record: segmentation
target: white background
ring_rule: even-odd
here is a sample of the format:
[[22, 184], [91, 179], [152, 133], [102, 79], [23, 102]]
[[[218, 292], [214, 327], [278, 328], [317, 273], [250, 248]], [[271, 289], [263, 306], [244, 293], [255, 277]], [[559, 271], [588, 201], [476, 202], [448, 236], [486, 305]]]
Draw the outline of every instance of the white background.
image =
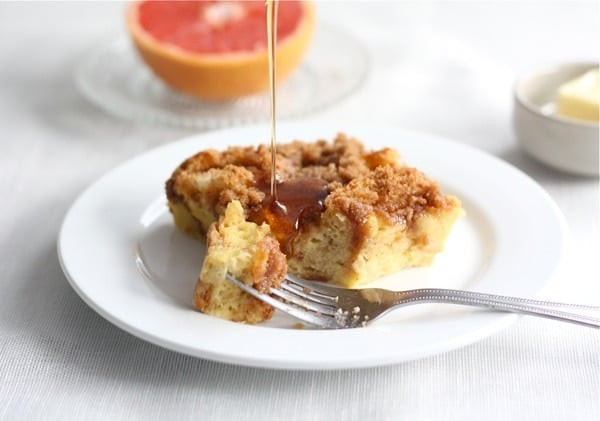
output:
[[[0, 236], [0, 419], [332, 419], [422, 420], [429, 419], [552, 419], [595, 420], [599, 418], [599, 348], [597, 331], [541, 319], [523, 318], [504, 332], [472, 346], [411, 363], [377, 369], [325, 372], [279, 372], [228, 366], [187, 357], [147, 344], [117, 329], [90, 310], [69, 287], [58, 266], [55, 242], [62, 217], [75, 197], [96, 178], [119, 163], [147, 149], [192, 134], [184, 130], [139, 125], [110, 117], [87, 102], [74, 87], [73, 70], [96, 44], [123, 32], [123, 5], [119, 3], [0, 3]], [[598, 61], [599, 13], [597, 2], [472, 2], [319, 2], [319, 17], [347, 28], [368, 47], [371, 59], [369, 77], [354, 95], [319, 114], [304, 118], [392, 125], [434, 133], [482, 148], [504, 159], [526, 172], [548, 191], [566, 216], [572, 236], [563, 267], [543, 296], [555, 300], [598, 303], [599, 285], [598, 180], [565, 175], [533, 161], [518, 149], [511, 126], [511, 88], [520, 72], [566, 61]]]

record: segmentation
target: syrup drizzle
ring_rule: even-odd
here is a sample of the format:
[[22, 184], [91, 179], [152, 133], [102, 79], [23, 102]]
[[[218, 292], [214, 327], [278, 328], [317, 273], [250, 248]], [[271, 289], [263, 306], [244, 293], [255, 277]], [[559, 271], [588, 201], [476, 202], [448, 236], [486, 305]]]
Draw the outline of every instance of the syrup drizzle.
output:
[[270, 195], [267, 197], [267, 183], [260, 181], [257, 187], [265, 193], [266, 198], [258, 208], [250, 212], [249, 219], [257, 223], [267, 222], [274, 235], [279, 242], [284, 253], [289, 256], [293, 255], [293, 240], [305, 224], [318, 222], [321, 214], [324, 210], [324, 201], [328, 194], [327, 183], [323, 180], [315, 178], [301, 178], [278, 182], [276, 167], [277, 146], [276, 135], [276, 57], [278, 0], [265, 0], [267, 20], [267, 35], [269, 70], [270, 105], [271, 127], [271, 162]]
[[[266, 222], [270, 227], [273, 234], [279, 242], [283, 253], [289, 256], [294, 255], [293, 241], [299, 231], [306, 225], [318, 223], [321, 214], [325, 209], [324, 202], [329, 193], [326, 181], [318, 178], [300, 178], [289, 180], [278, 184], [279, 197], [276, 201], [273, 196], [267, 196], [261, 206], [249, 213], [249, 220], [258, 223]], [[266, 193], [269, 183], [265, 182], [259, 183], [257, 187]]]
[[276, 135], [276, 54], [277, 32], [277, 19], [279, 0], [266, 0], [267, 26], [267, 37], [268, 51], [269, 73], [270, 105], [271, 129], [271, 187], [270, 192], [277, 202], [277, 184], [276, 161], [277, 148]]

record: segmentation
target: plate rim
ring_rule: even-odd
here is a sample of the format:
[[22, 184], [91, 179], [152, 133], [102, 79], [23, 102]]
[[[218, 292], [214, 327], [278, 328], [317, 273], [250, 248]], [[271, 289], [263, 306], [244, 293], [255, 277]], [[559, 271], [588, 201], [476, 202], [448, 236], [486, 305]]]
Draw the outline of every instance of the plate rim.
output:
[[[383, 357], [349, 361], [341, 360], [336, 363], [322, 361], [318, 362], [265, 358], [256, 355], [243, 357], [187, 346], [143, 330], [115, 316], [97, 304], [80, 286], [70, 272], [64, 258], [64, 245], [65, 229], [72, 214], [82, 200], [108, 177], [135, 162], [142, 161], [152, 154], [159, 154], [162, 149], [181, 148], [188, 143], [195, 142], [199, 139], [229, 132], [244, 131], [268, 128], [265, 124], [254, 125], [211, 131], [184, 137], [180, 139], [143, 152], [124, 161], [105, 173], [85, 188], [77, 197], [67, 211], [61, 225], [57, 241], [57, 251], [61, 268], [70, 285], [87, 305], [109, 322], [134, 336], [167, 349], [192, 356], [235, 365], [274, 369], [311, 370], [328, 370], [361, 368], [381, 366], [419, 359], [456, 349], [479, 341], [504, 329], [517, 320], [518, 316], [514, 314], [505, 314], [489, 313], [490, 321], [475, 329], [471, 329], [443, 343], [434, 343], [416, 352], [405, 354], [401, 358], [391, 355]], [[537, 189], [551, 209], [559, 224], [561, 240], [559, 258], [551, 273], [541, 286], [537, 286], [535, 294], [539, 294], [555, 276], [564, 259], [569, 227], [560, 209], [546, 190], [528, 175], [512, 165], [495, 156], [475, 147], [430, 133], [407, 130], [397, 127], [387, 125], [381, 126], [353, 124], [345, 124], [337, 127], [348, 127], [347, 133], [359, 127], [361, 131], [376, 130], [384, 130], [422, 138], [426, 137], [435, 142], [449, 143], [456, 147], [485, 157], [523, 177]], [[283, 123], [279, 127], [310, 126], [314, 130], [319, 127], [326, 127], [329, 131], [333, 127], [331, 123], [324, 124], [316, 122], [308, 123]], [[245, 327], [273, 330], [271, 328], [249, 326]]]

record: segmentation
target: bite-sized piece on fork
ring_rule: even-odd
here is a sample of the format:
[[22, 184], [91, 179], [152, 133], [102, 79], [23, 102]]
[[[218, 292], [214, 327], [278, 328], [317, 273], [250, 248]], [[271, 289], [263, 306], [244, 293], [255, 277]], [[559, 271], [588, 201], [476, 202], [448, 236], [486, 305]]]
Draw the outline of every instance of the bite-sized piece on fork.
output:
[[444, 303], [466, 305], [486, 308], [495, 310], [533, 315], [574, 323], [590, 327], [600, 327], [600, 307], [576, 304], [568, 304], [458, 290], [429, 288], [401, 291], [392, 291], [378, 288], [352, 289], [343, 288], [323, 283], [304, 280], [288, 274], [277, 288], [270, 288], [270, 295], [259, 291], [244, 283], [228, 273], [226, 278], [246, 292], [272, 306], [302, 321], [321, 328], [330, 329], [364, 327], [371, 323], [390, 311], [401, 307], [423, 303]]

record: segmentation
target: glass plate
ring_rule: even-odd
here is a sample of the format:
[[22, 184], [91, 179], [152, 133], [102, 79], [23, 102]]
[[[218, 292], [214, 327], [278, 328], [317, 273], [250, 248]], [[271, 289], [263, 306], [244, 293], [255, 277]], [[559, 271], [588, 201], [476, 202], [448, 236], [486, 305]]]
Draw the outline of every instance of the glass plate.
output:
[[[77, 85], [86, 97], [94, 103], [113, 115], [147, 123], [166, 124], [197, 129], [208, 129], [241, 124], [267, 119], [269, 115], [269, 99], [267, 93], [254, 95], [227, 102], [204, 101], [175, 92], [163, 83], [140, 59], [129, 38], [123, 36], [97, 49], [83, 61], [76, 74]], [[340, 100], [355, 90], [365, 78], [368, 68], [368, 56], [361, 43], [345, 31], [329, 25], [319, 25], [309, 50], [300, 67], [278, 88], [277, 95], [278, 117], [285, 118], [319, 110]]]

